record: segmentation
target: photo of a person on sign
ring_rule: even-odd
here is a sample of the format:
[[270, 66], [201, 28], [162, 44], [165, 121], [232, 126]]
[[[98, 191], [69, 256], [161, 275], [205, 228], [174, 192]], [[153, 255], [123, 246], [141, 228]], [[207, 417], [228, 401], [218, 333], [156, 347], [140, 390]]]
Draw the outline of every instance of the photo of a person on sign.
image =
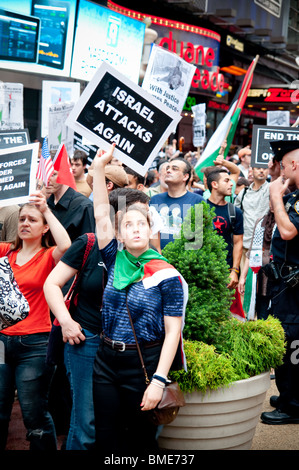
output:
[[163, 71], [168, 72], [168, 75], [165, 76], [161, 78], [159, 77], [158, 76], [157, 81], [163, 81], [167, 82], [169, 87], [171, 90], [175, 90], [179, 88], [180, 86], [184, 86], [184, 83], [182, 79], [183, 74], [181, 68], [182, 63], [179, 60], [176, 65], [173, 67], [169, 66], [165, 67]]

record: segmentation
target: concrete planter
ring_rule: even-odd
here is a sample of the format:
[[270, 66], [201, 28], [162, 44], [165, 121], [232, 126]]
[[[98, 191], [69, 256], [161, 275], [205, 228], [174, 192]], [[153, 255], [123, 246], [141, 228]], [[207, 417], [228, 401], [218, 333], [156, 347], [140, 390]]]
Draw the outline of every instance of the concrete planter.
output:
[[228, 388], [221, 388], [204, 395], [198, 392], [194, 392], [185, 395], [186, 405], [180, 409], [178, 416], [171, 424], [164, 426], [159, 438], [159, 445], [161, 449], [193, 450], [250, 450], [256, 427], [267, 391], [270, 387], [270, 373], [267, 372], [248, 379], [235, 382]]

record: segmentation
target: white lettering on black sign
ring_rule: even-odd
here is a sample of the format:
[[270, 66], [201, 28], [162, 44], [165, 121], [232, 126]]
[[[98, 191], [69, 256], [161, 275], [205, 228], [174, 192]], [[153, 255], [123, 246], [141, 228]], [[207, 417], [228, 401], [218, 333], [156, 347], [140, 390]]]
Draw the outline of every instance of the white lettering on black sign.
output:
[[110, 144], [115, 143], [116, 147], [143, 166], [148, 157], [155, 147], [164, 131], [172, 122], [172, 118], [163, 112], [156, 106], [127, 86], [107, 71], [98, 85], [77, 118], [78, 123], [102, 138]]
[[289, 128], [284, 128], [280, 126], [275, 127], [273, 126], [265, 126], [253, 125], [252, 142], [251, 167], [268, 167], [268, 163], [273, 157], [273, 151], [270, 142], [284, 140], [288, 141], [299, 140], [299, 131], [297, 128], [287, 127]]

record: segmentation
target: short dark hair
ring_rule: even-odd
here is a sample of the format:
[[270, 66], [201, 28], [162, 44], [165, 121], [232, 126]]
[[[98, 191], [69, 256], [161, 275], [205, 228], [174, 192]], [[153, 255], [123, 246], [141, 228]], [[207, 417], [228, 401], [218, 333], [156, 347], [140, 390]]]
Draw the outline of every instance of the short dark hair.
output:
[[145, 180], [145, 186], [149, 187], [150, 186], [154, 183], [155, 179], [156, 176], [155, 171], [151, 170], [150, 169], [147, 173]]
[[88, 161], [87, 158], [87, 154], [83, 151], [79, 149], [76, 149], [72, 157], [73, 160], [81, 160], [84, 167], [86, 165]]
[[205, 177], [207, 178], [210, 173], [216, 169], [216, 167], [214, 166], [208, 166], [210, 167], [206, 167], [201, 170], [204, 174]]
[[243, 186], [241, 185], [249, 186], [250, 184], [250, 182], [244, 177], [239, 177], [237, 181], [237, 186]]
[[220, 178], [221, 173], [224, 173], [229, 174], [227, 170], [222, 168], [216, 168], [208, 174], [207, 179], [207, 184], [208, 188], [212, 193], [212, 182], [214, 181], [218, 182]]
[[126, 173], [131, 175], [135, 177], [137, 180], [137, 184], [145, 184], [145, 178], [129, 167], [126, 166], [124, 169], [125, 169]]
[[130, 188], [117, 188], [119, 189], [112, 190], [109, 194], [109, 202], [114, 211], [114, 214], [120, 210], [124, 210], [126, 206], [127, 207], [138, 202], [145, 203], [143, 204], [149, 203], [150, 199], [144, 192], [136, 189]]
[[185, 166], [184, 175], [187, 174], [189, 175], [187, 182], [186, 180], [186, 185], [191, 178], [192, 171], [192, 167], [190, 163], [188, 161], [181, 157], [176, 157], [172, 159], [171, 158], [171, 163], [175, 161], [180, 161], [184, 162]]

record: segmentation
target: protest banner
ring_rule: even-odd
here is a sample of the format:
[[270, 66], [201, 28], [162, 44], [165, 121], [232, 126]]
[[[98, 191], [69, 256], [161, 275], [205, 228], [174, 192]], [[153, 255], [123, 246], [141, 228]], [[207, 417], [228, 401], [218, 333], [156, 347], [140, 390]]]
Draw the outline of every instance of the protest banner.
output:
[[23, 129], [24, 125], [23, 110], [23, 84], [17, 83], [6, 83], [2, 82], [0, 85], [0, 129], [6, 130], [19, 129]]
[[205, 142], [206, 132], [206, 104], [204, 103], [203, 103], [193, 106], [192, 107], [192, 111], [194, 116], [193, 119], [193, 145], [196, 147], [203, 147]]
[[0, 202], [1, 206], [5, 206], [17, 204], [22, 204], [28, 202], [28, 198], [31, 193], [36, 190], [36, 173], [39, 147], [39, 143], [34, 143], [32, 144], [24, 145], [0, 150]]
[[67, 119], [66, 124], [76, 132], [104, 150], [108, 150], [113, 142], [116, 146], [113, 156], [143, 176], [158, 153], [171, 132], [172, 127], [179, 122], [181, 116], [169, 109], [140, 87], [121, 74], [107, 63], [103, 62], [98, 69], [92, 80], [87, 86]]
[[0, 131], [0, 149], [4, 149], [17, 146], [24, 145], [28, 144], [30, 140], [29, 138], [29, 134], [28, 129], [24, 129], [22, 130], [21, 130]]
[[267, 111], [267, 126], [276, 126], [289, 127], [290, 125], [290, 111], [285, 111], [276, 110], [272, 111]]
[[87, 156], [88, 163], [87, 166], [89, 166], [92, 162], [94, 157], [95, 157], [98, 147], [94, 145], [89, 141], [87, 139], [80, 135], [75, 132], [74, 135], [73, 147], [74, 151], [76, 150], [80, 150], [84, 152]]
[[154, 44], [153, 44], [147, 67], [143, 81], [142, 88], [151, 94], [167, 107], [179, 115], [181, 114], [189, 91], [196, 67], [192, 64], [188, 63], [176, 54]]
[[41, 136], [45, 137], [49, 135], [49, 107], [56, 104], [63, 103], [76, 103], [80, 96], [80, 82], [67, 82], [61, 81], [43, 80], [42, 85], [42, 105], [41, 114], [42, 112], [41, 121]]
[[252, 140], [251, 151], [252, 149], [251, 160], [251, 167], [261, 167], [266, 168], [268, 167], [268, 163], [273, 157], [273, 151], [270, 145], [270, 142], [282, 140], [292, 141], [293, 140], [299, 140], [299, 130], [294, 127], [266, 126], [253, 125]]
[[67, 118], [74, 106], [75, 102], [70, 102], [64, 103], [60, 102], [49, 106], [48, 131], [48, 146], [50, 151], [57, 151], [61, 144], [64, 144], [69, 155], [72, 155], [73, 151], [73, 144], [74, 134], [73, 130], [66, 126], [65, 123]]

